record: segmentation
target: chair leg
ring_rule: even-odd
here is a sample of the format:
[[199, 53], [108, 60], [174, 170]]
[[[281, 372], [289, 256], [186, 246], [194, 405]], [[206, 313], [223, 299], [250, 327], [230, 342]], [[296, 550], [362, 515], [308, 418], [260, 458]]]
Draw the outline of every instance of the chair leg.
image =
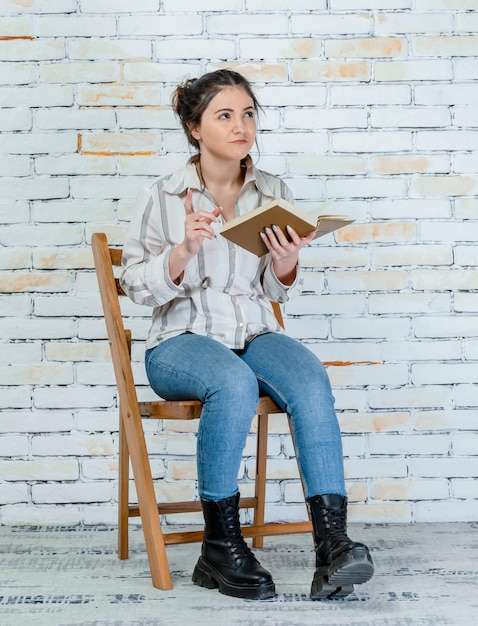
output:
[[[255, 490], [256, 506], [254, 513], [254, 518], [253, 522], [255, 526], [259, 526], [264, 525], [265, 517], [266, 470], [267, 454], [268, 424], [268, 414], [258, 414], [257, 441], [256, 468]], [[255, 536], [252, 542], [254, 548], [263, 548], [263, 536]]]
[[123, 421], [134, 477], [138, 497], [138, 501], [150, 570], [154, 587], [164, 590], [173, 589], [163, 534], [160, 521], [150, 465], [140, 415], [123, 416]]
[[129, 453], [120, 407], [119, 426], [119, 463], [118, 486], [118, 556], [120, 560], [129, 559]]

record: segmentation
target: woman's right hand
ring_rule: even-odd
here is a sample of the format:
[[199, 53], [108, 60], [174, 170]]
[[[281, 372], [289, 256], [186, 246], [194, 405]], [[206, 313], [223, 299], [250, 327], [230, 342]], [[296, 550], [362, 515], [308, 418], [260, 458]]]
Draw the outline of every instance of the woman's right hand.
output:
[[219, 206], [211, 212], [200, 210], [194, 212], [192, 205], [192, 190], [189, 188], [184, 204], [186, 210], [185, 231], [185, 237], [181, 245], [184, 249], [191, 257], [197, 255], [205, 238], [212, 239], [215, 234], [210, 224], [217, 221], [217, 217], [222, 212]]
[[218, 207], [211, 212], [201, 210], [193, 211], [192, 202], [192, 190], [189, 188], [184, 204], [186, 212], [185, 227], [185, 236], [183, 241], [171, 251], [169, 259], [169, 270], [171, 279], [177, 283], [180, 281], [184, 270], [191, 259], [198, 254], [204, 239], [212, 239], [215, 234], [210, 224], [216, 221], [222, 209]]

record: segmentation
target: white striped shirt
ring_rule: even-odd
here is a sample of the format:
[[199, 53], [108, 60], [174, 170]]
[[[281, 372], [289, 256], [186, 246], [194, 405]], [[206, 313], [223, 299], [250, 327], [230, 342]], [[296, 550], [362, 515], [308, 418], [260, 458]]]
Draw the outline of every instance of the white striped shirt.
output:
[[[185, 167], [173, 174], [162, 177], [140, 192], [136, 205], [136, 212], [127, 234], [123, 250], [123, 267], [121, 283], [126, 293], [134, 302], [154, 307], [151, 327], [146, 344], [147, 349], [154, 347], [164, 340], [187, 331], [213, 338], [230, 348], [241, 349], [252, 335], [267, 332], [283, 332], [273, 313], [270, 301], [284, 302], [301, 292], [300, 266], [292, 286], [284, 286], [274, 274], [269, 253], [260, 258], [227, 240], [219, 234], [212, 240], [205, 239], [198, 255], [191, 260], [185, 269], [180, 283], [176, 284], [171, 280], [168, 268], [170, 251], [184, 240], [186, 214], [184, 205], [187, 189], [192, 189], [193, 210], [212, 211], [216, 205], [211, 195], [202, 187], [194, 164], [189, 162]], [[292, 201], [292, 195], [286, 184], [277, 177], [255, 168], [248, 156], [245, 180], [236, 203], [236, 216], [244, 214], [277, 197]]]

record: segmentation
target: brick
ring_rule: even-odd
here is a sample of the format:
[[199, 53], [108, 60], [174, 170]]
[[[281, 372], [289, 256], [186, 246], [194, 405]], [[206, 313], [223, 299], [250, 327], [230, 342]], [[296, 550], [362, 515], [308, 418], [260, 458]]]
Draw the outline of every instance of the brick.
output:
[[242, 38], [239, 42], [239, 46], [241, 57], [252, 59], [298, 59], [319, 57], [321, 53], [321, 42], [315, 38], [308, 37], [306, 38]]
[[230, 68], [244, 75], [251, 83], [267, 81], [274, 82], [284, 82], [288, 80], [288, 71], [287, 64], [282, 62], [272, 63], [252, 62], [241, 62], [213, 63], [208, 67], [208, 71], [213, 71], [217, 69]]
[[33, 34], [38, 37], [69, 37], [116, 36], [116, 20], [112, 17], [96, 17], [73, 16], [63, 17], [41, 16], [33, 19]]
[[[24, 457], [28, 454], [29, 448], [29, 442], [27, 436], [20, 435], [16, 436], [10, 435], [0, 436], [0, 457], [6, 457], [10, 458], [15, 457]], [[2, 384], [9, 384], [8, 379]], [[4, 370], [7, 368], [0, 368], [0, 369]]]
[[102, 86], [79, 86], [78, 91], [77, 101], [79, 105], [92, 106], [133, 106], [156, 105], [162, 104], [162, 93], [160, 88], [156, 86], [112, 86], [107, 84]]
[[352, 364], [346, 367], [335, 367], [332, 365], [328, 367], [328, 371], [329, 377], [333, 386], [367, 386], [372, 385], [376, 386], [395, 385], [402, 385], [407, 384], [409, 378], [408, 374], [407, 367], [402, 364], [392, 365], [384, 365], [378, 364]]
[[358, 319], [353, 321], [345, 318], [334, 318], [331, 323], [332, 336], [337, 339], [364, 338], [386, 338], [391, 335], [398, 337], [403, 337], [407, 335], [409, 331], [410, 323], [406, 318], [395, 319], [379, 318]]
[[373, 432], [396, 431], [404, 431], [409, 428], [410, 420], [410, 414], [407, 412], [382, 412], [356, 413], [343, 413], [338, 416], [341, 430], [342, 433], [353, 432], [360, 433], [366, 431]]
[[432, 199], [424, 198], [418, 199], [410, 199], [374, 200], [371, 206], [370, 211], [371, 217], [377, 219], [398, 219], [415, 218], [419, 215], [421, 218], [440, 217], [447, 218], [451, 217], [450, 200], [437, 198]]
[[161, 142], [161, 134], [153, 132], [124, 132], [122, 133], [88, 133], [81, 135], [81, 151], [85, 154], [126, 154], [130, 155], [135, 154], [154, 154], [160, 150]]
[[380, 223], [376, 222], [371, 224], [351, 224], [345, 229], [336, 234], [338, 241], [346, 243], [372, 242], [379, 243], [404, 242], [415, 241], [417, 236], [416, 230], [416, 226], [410, 222], [390, 222]]
[[26, 13], [40, 14], [47, 13], [74, 13], [77, 9], [77, 0], [30, 0], [26, 3], [19, 0], [0, 0], [0, 11], [5, 14]]
[[391, 155], [375, 157], [371, 158], [371, 172], [381, 174], [404, 174], [427, 173], [433, 172], [438, 173], [446, 173], [450, 171], [450, 160], [448, 155], [439, 155], [435, 156], [429, 155], [414, 155], [409, 154], [405, 155]]
[[65, 250], [54, 248], [38, 250], [33, 252], [33, 267], [36, 269], [76, 269], [93, 268], [94, 266], [91, 250], [85, 248], [81, 249], [67, 249]]
[[377, 500], [399, 501], [416, 500], [445, 500], [449, 498], [449, 488], [448, 481], [444, 479], [434, 479], [430, 480], [409, 480], [373, 481], [370, 487], [370, 494], [372, 499]]
[[7, 525], [18, 526], [30, 525], [61, 526], [68, 526], [79, 525], [81, 520], [81, 515], [78, 507], [34, 507], [22, 505], [16, 505], [14, 506], [5, 506], [2, 510], [2, 523]]
[[[338, 198], [359, 198], [394, 197], [401, 197], [405, 192], [406, 185], [405, 181], [397, 178], [373, 178], [369, 177], [360, 179], [359, 177], [351, 179], [330, 179], [327, 183], [327, 196]], [[344, 231], [336, 231], [335, 236], [342, 241], [346, 241], [346, 239], [341, 239], [342, 234], [346, 233], [345, 229]]]
[[443, 361], [461, 359], [462, 347], [461, 342], [457, 340], [453, 341], [415, 341], [406, 339], [402, 341], [386, 341], [381, 344], [381, 354], [384, 361], [407, 361], [411, 360], [411, 354], [413, 361]]
[[339, 14], [327, 14], [327, 11], [316, 15], [312, 14], [296, 14], [291, 16], [291, 32], [295, 34], [320, 35], [332, 35], [369, 34], [371, 26], [371, 16], [365, 13]]
[[66, 63], [55, 63], [45, 64], [40, 66], [40, 78], [43, 83], [105, 83], [118, 81], [120, 77], [120, 69], [118, 65], [113, 63], [68, 62]]
[[[82, 13], [131, 13], [131, 4], [130, 0], [82, 0], [80, 9]], [[144, 12], [151, 12], [156, 13], [160, 8], [160, 0], [136, 0], [134, 7], [135, 11]]]
[[371, 259], [374, 267], [381, 266], [403, 266], [410, 265], [414, 266], [419, 265], [436, 265], [440, 266], [453, 264], [453, 249], [451, 245], [443, 244], [431, 244], [425, 245], [415, 244], [409, 245], [406, 244], [398, 246], [377, 246], [372, 252]]
[[29, 497], [28, 484], [5, 483], [0, 485], [0, 505], [11, 504], [25, 503], [29, 502]]
[[2, 419], [0, 422], [0, 432], [5, 433], [36, 433], [70, 431], [73, 426], [73, 417], [71, 413], [52, 411], [45, 412], [37, 411], [33, 412], [17, 411], [2, 411]]
[[467, 312], [469, 313], [476, 312], [476, 308], [478, 303], [478, 298], [476, 294], [462, 293], [456, 293], [454, 301], [454, 310], [458, 312]]
[[271, 35], [288, 33], [288, 18], [286, 15], [274, 14], [269, 14], [266, 19], [257, 19], [257, 15], [231, 14], [227, 13], [222, 15], [212, 15], [207, 17], [206, 27], [209, 34], [230, 34], [234, 35], [240, 32], [251, 34]]
[[5, 107], [31, 107], [54, 106], [69, 106], [73, 104], [74, 99], [74, 95], [71, 87], [63, 86], [46, 85], [38, 87], [0, 87], [0, 100]]
[[[227, 59], [235, 57], [235, 42], [229, 39], [221, 39], [210, 37], [207, 39], [190, 37], [192, 38], [166, 39], [154, 42], [154, 58], [158, 60], [167, 59], [181, 59], [179, 60], [191, 59], [196, 61], [198, 58]], [[191, 75], [183, 78], [197, 76], [201, 73], [195, 70], [195, 66], [192, 66]], [[181, 76], [179, 76], [175, 83], [181, 80]]]
[[319, 61], [294, 61], [292, 64], [292, 79], [295, 83], [306, 82], [341, 82], [356, 81], [369, 82], [371, 75], [371, 65], [365, 62]]
[[172, 63], [165, 63], [160, 61], [155, 63], [144, 63], [140, 62], [124, 64], [124, 79], [128, 82], [171, 82], [176, 83], [180, 82], [181, 78], [185, 78], [192, 75], [201, 75], [201, 69], [199, 65]]
[[435, 294], [401, 294], [392, 293], [388, 294], [371, 294], [369, 298], [368, 312], [372, 314], [404, 314], [419, 313], [442, 312], [448, 313], [451, 309], [451, 301], [449, 296], [445, 294], [438, 296]]
[[29, 130], [32, 126], [32, 112], [27, 109], [2, 109], [2, 113], [0, 117], [0, 131], [12, 131]]
[[[2, 351], [0, 355], [0, 363], [5, 364], [15, 363], [15, 364], [40, 362], [42, 358], [41, 349], [41, 345], [32, 343], [11, 343], [6, 345], [2, 346]], [[10, 298], [18, 302], [19, 298]], [[29, 301], [29, 298], [23, 298]], [[18, 303], [21, 307], [21, 302]]]
[[412, 285], [415, 290], [437, 290], [441, 291], [448, 290], [460, 290], [477, 289], [476, 285], [478, 280], [478, 270], [472, 269], [468, 270], [464, 269], [440, 270], [431, 270], [422, 269], [413, 271], [412, 278]]
[[242, 9], [242, 4], [241, 0], [230, 0], [226, 6], [219, 0], [202, 0], [202, 1], [199, 7], [194, 0], [163, 0], [162, 4], [163, 8], [166, 13], [172, 12], [197, 11], [220, 11], [221, 13], [229, 11], [236, 11]]
[[478, 36], [458, 36], [428, 35], [426, 36], [416, 36], [413, 40], [413, 46], [415, 54], [429, 57], [434, 56], [440, 57], [447, 56], [476, 56], [478, 49]]
[[375, 19], [375, 31], [377, 35], [395, 34], [424, 33], [441, 33], [454, 30], [454, 25], [453, 14], [450, 12], [438, 12], [433, 13], [414, 10], [413, 12], [399, 12], [387, 13], [383, 12], [377, 15]]
[[418, 502], [414, 504], [414, 518], [416, 522], [426, 521], [427, 522], [444, 523], [452, 521], [457, 522], [469, 522], [474, 521], [474, 500], [465, 501], [433, 502]]
[[398, 435], [392, 434], [373, 434], [369, 435], [368, 442], [369, 450], [372, 455], [425, 455], [447, 455], [449, 451], [449, 439], [447, 435], [428, 435], [419, 434], [407, 435], [402, 433]]
[[457, 127], [474, 127], [478, 126], [478, 121], [476, 115], [478, 112], [478, 106], [456, 106], [453, 111], [453, 115], [454, 123]]
[[48, 504], [61, 503], [65, 504], [76, 503], [86, 503], [107, 502], [111, 500], [112, 496], [112, 488], [110, 484], [94, 482], [96, 483], [62, 484], [40, 484], [32, 486], [32, 502], [38, 504]]
[[[41, 409], [54, 407], [58, 409], [71, 408], [94, 408], [112, 407], [114, 403], [114, 390], [111, 388], [96, 386], [93, 395], [91, 392], [91, 387], [75, 386], [69, 386], [68, 388], [51, 386], [51, 388], [36, 388], [33, 395], [34, 407]], [[67, 332], [62, 333], [58, 331], [50, 338], [67, 338]], [[54, 325], [59, 325], [57, 321]], [[74, 336], [72, 332], [70, 336]]]
[[45, 273], [17, 272], [14, 273], [1, 271], [0, 274], [0, 292], [8, 293], [31, 292], [42, 292], [67, 291], [71, 286], [71, 276], [67, 273], [58, 273], [53, 276], [49, 274]]
[[190, 14], [186, 20], [183, 15], [161, 15], [127, 16], [120, 16], [118, 20], [118, 34], [121, 36], [154, 36], [167, 34], [172, 36], [177, 35], [200, 35], [203, 29], [202, 24], [202, 17], [198, 14]]
[[385, 477], [398, 478], [407, 476], [407, 465], [404, 459], [393, 458], [367, 459], [352, 458], [345, 460], [345, 475], [346, 479]]
[[116, 173], [116, 164], [114, 160], [102, 155], [84, 154], [75, 154], [59, 157], [52, 156], [44, 157], [37, 157], [35, 160], [35, 172], [41, 175], [66, 175], [103, 174], [107, 175]]
[[50, 320], [38, 320], [26, 318], [6, 318], [2, 320], [3, 334], [4, 338], [15, 339], [29, 339], [27, 340], [40, 339], [71, 338], [74, 334], [74, 323], [67, 319], [60, 320], [56, 319], [53, 325]]
[[148, 40], [134, 39], [107, 39], [92, 37], [83, 39], [79, 38], [69, 42], [69, 59], [102, 61], [107, 60], [140, 59], [145, 60], [151, 58], [151, 44]]
[[[140, 188], [147, 183], [147, 179], [131, 176], [119, 178], [112, 176], [101, 175], [103, 176], [78, 176], [70, 180], [71, 196], [74, 199], [80, 198], [91, 199], [97, 198], [101, 200], [124, 198], [136, 198]], [[93, 227], [92, 232], [97, 232]]]
[[[455, 455], [469, 456], [473, 456], [477, 454], [477, 449], [476, 445], [478, 441], [478, 435], [471, 433], [463, 433], [461, 434], [456, 434], [452, 436], [452, 453]], [[465, 378], [462, 382], [467, 382]]]
[[[334, 105], [348, 105], [351, 101], [356, 105], [382, 105], [386, 104], [393, 105], [409, 105], [411, 101], [410, 87], [403, 85], [362, 85], [338, 86], [331, 86], [331, 103]], [[428, 104], [419, 101], [418, 104]], [[416, 88], [424, 88], [422, 86]]]
[[[111, 200], [92, 200], [88, 201], [82, 200], [69, 200], [50, 201], [44, 202], [34, 202], [32, 208], [32, 219], [36, 222], [87, 222], [97, 220], [113, 222], [114, 204]], [[56, 251], [61, 254], [63, 250]]]
[[31, 170], [29, 157], [25, 155], [25, 156], [14, 157], [8, 156], [0, 156], [0, 176], [14, 177], [17, 176], [28, 176]]
[[406, 55], [407, 51], [407, 41], [403, 38], [394, 38], [381, 37], [377, 38], [367, 38], [340, 40], [329, 40], [325, 42], [325, 56], [329, 58], [381, 58], [385, 57], [390, 58], [402, 57]]
[[22, 85], [35, 82], [36, 76], [36, 70], [34, 65], [32, 64], [4, 63], [0, 63], [0, 85]]
[[70, 364], [41, 364], [15, 365], [0, 366], [0, 373], [3, 385], [34, 385], [57, 384], [64, 384], [68, 385], [73, 383], [73, 371]]
[[[4, 295], [0, 295], [0, 317], [26, 316], [31, 313], [31, 309], [32, 307], [30, 297], [26, 296], [13, 296], [10, 292]], [[2, 361], [0, 357], [0, 362]]]
[[0, 470], [3, 480], [14, 481], [22, 481], [29, 480], [33, 481], [64, 480], [76, 480], [78, 477], [78, 463], [75, 459], [67, 460], [46, 459], [44, 460], [12, 460], [6, 461], [0, 460]]
[[76, 152], [77, 146], [77, 136], [73, 133], [61, 133], [54, 135], [50, 133], [32, 133], [28, 134], [18, 133], [9, 133], [3, 135], [0, 147], [0, 153], [19, 154], [52, 153], [63, 153]]
[[49, 108], [36, 111], [36, 127], [41, 130], [63, 130], [76, 129], [80, 130], [87, 129], [106, 129], [115, 127], [115, 114], [112, 110], [100, 109], [91, 110], [87, 109], [82, 110], [62, 108]]
[[349, 127], [358, 128], [367, 128], [367, 115], [366, 111], [358, 109], [336, 108], [319, 107], [315, 108], [300, 108], [286, 109], [284, 112], [284, 124], [285, 128], [316, 129], [320, 130], [326, 128], [345, 128]]
[[0, 40], [0, 61], [33, 61], [56, 60], [65, 58], [65, 44], [61, 39], [49, 41], [35, 40]]
[[429, 107], [419, 107], [415, 106], [411, 108], [391, 106], [393, 107], [387, 107], [374, 106], [371, 110], [370, 115], [370, 122], [372, 127], [391, 127], [398, 128], [409, 127], [407, 128], [445, 127], [449, 126], [451, 122], [451, 117], [450, 110], [446, 107], [434, 106], [432, 111]]
[[421, 408], [425, 409], [427, 408], [449, 406], [451, 405], [451, 390], [443, 386], [435, 385], [429, 385], [422, 388], [410, 388], [379, 390], [370, 390], [367, 395], [370, 407], [378, 409], [405, 408], [416, 409]]
[[433, 103], [433, 105], [478, 105], [478, 90], [474, 84], [466, 83], [456, 83], [454, 84], [442, 84], [416, 85], [414, 90], [415, 94], [415, 102], [419, 105], [429, 105]]
[[39, 435], [35, 435], [32, 440], [32, 455], [37, 456], [55, 456], [60, 449], [63, 457], [70, 456], [111, 456], [113, 449], [111, 436], [100, 434], [89, 434], [87, 435], [75, 433], [75, 436], [67, 435], [51, 435], [47, 436]]
[[346, 291], [354, 292], [361, 291], [393, 291], [406, 288], [409, 284], [407, 272], [398, 270], [389, 271], [371, 271], [354, 271], [353, 273], [344, 271], [329, 271], [327, 277], [329, 288], [339, 292]]

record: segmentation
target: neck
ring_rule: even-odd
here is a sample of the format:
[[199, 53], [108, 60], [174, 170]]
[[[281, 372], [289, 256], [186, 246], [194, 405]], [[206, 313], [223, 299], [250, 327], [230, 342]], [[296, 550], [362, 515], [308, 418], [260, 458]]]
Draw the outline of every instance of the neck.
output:
[[242, 184], [244, 177], [244, 170], [241, 166], [241, 162], [230, 162], [218, 161], [206, 158], [202, 155], [200, 155], [197, 165], [199, 176], [203, 184], [207, 188], [232, 188]]

